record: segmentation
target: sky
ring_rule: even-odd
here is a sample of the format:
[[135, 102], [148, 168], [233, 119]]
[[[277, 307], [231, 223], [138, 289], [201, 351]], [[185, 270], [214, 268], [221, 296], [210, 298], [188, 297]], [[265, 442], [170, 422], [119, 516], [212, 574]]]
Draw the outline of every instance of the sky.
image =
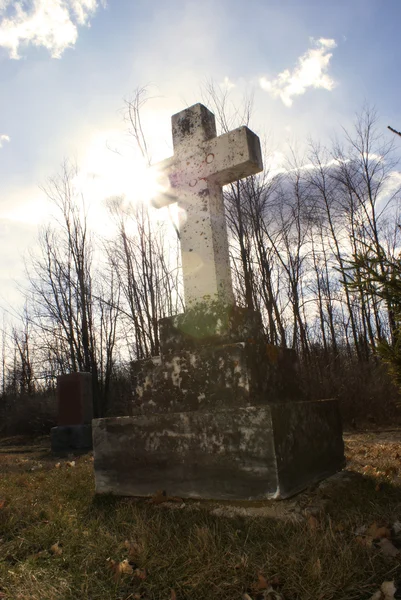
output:
[[343, 127], [350, 127], [356, 114], [366, 101], [377, 108], [385, 136], [387, 124], [401, 130], [401, 46], [399, 42], [401, 0], [215, 0], [151, 0], [0, 0], [0, 309], [20, 302], [18, 285], [24, 285], [24, 258], [31, 254], [40, 226], [48, 221], [51, 209], [41, 188], [67, 158], [76, 161], [80, 170], [79, 182], [89, 199], [89, 213], [98, 232], [107, 234], [111, 224], [106, 209], [107, 198], [118, 194], [134, 200], [145, 184], [138, 185], [143, 169], [123, 118], [124, 99], [130, 97], [138, 87], [148, 86], [150, 99], [143, 108], [143, 125], [154, 162], [172, 154], [170, 115], [202, 100], [202, 90], [208, 80], [229, 91], [234, 102], [240, 103], [245, 94], [255, 97], [251, 128], [267, 140], [278, 166], [290, 142], [302, 146], [309, 137], [326, 142]]

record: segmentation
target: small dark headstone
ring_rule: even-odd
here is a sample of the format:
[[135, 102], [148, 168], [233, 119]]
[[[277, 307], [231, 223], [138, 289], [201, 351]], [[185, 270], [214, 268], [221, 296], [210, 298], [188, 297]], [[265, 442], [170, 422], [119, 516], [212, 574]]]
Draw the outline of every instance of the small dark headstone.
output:
[[51, 444], [53, 452], [59, 452], [90, 448], [92, 447], [92, 428], [91, 423], [93, 416], [92, 389], [92, 377], [90, 373], [82, 372], [68, 374], [57, 376], [58, 426], [51, 429]]

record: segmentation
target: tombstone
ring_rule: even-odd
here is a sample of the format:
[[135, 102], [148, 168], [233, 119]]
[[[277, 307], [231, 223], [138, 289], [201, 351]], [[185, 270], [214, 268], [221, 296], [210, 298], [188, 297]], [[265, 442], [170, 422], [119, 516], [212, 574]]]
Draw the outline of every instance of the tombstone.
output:
[[133, 396], [130, 416], [93, 420], [96, 492], [122, 495], [147, 496], [164, 489], [171, 496], [218, 499], [244, 499], [285, 498], [341, 469], [344, 464], [344, 450], [338, 405], [335, 400], [309, 401], [300, 393], [297, 358], [293, 351], [265, 344], [261, 318], [257, 312], [235, 306], [232, 288], [222, 190], [223, 185], [262, 171], [263, 167], [258, 137], [245, 126], [216, 138], [215, 116], [198, 103], [172, 117], [174, 156], [158, 166], [168, 178], [171, 187], [165, 195], [157, 199], [157, 207], [177, 200], [180, 211], [180, 233], [186, 312], [160, 321], [160, 356], [138, 361], [132, 364]]
[[92, 392], [92, 374], [84, 371], [57, 376], [57, 399], [58, 411], [57, 426], [51, 429], [51, 447], [53, 452], [67, 452], [67, 451], [88, 449], [92, 448], [92, 428], [91, 423], [93, 415]]

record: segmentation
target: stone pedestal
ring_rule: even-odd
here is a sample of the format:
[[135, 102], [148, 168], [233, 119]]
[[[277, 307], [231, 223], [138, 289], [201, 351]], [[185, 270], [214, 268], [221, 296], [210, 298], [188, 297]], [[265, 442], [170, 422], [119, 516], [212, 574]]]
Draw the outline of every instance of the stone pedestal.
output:
[[306, 401], [299, 392], [296, 357], [294, 352], [264, 344], [259, 314], [244, 309], [219, 307], [215, 310], [191, 312], [161, 321], [161, 356], [133, 363], [133, 400], [130, 416], [93, 420], [96, 492], [123, 495], [151, 495], [162, 488], [170, 495], [195, 498], [238, 499], [285, 498], [341, 469], [345, 463], [341, 425], [337, 401]]
[[92, 449], [92, 424], [80, 424], [82, 425], [62, 426], [53, 427], [50, 434], [51, 438], [51, 448], [53, 452], [59, 453], [63, 453], [76, 450], [88, 450]]
[[169, 495], [193, 498], [251, 500], [269, 498], [285, 498], [334, 473], [344, 466], [343, 447], [338, 409], [335, 400], [326, 401], [277, 403], [211, 412], [199, 411], [94, 420], [95, 475], [97, 492], [131, 496], [153, 495], [158, 490], [166, 490]]
[[91, 423], [93, 415], [92, 390], [92, 377], [90, 373], [82, 372], [68, 374], [57, 376], [58, 426], [51, 429], [51, 443], [52, 451], [57, 452], [86, 449], [92, 448], [92, 430]]

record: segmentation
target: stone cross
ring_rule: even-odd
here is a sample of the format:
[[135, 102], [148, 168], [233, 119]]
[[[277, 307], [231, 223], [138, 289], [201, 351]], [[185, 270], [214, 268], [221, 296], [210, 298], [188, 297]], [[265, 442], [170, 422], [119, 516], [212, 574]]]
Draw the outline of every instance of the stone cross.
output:
[[158, 170], [169, 177], [170, 190], [153, 201], [154, 206], [160, 207], [177, 201], [180, 211], [179, 223], [185, 300], [187, 308], [199, 303], [212, 300], [219, 300], [228, 304], [234, 304], [230, 266], [227, 232], [222, 191], [222, 186], [261, 171], [263, 167], [259, 137], [244, 126], [216, 138], [215, 116], [204, 106], [199, 103], [172, 116], [172, 127], [174, 156], [155, 166]]

